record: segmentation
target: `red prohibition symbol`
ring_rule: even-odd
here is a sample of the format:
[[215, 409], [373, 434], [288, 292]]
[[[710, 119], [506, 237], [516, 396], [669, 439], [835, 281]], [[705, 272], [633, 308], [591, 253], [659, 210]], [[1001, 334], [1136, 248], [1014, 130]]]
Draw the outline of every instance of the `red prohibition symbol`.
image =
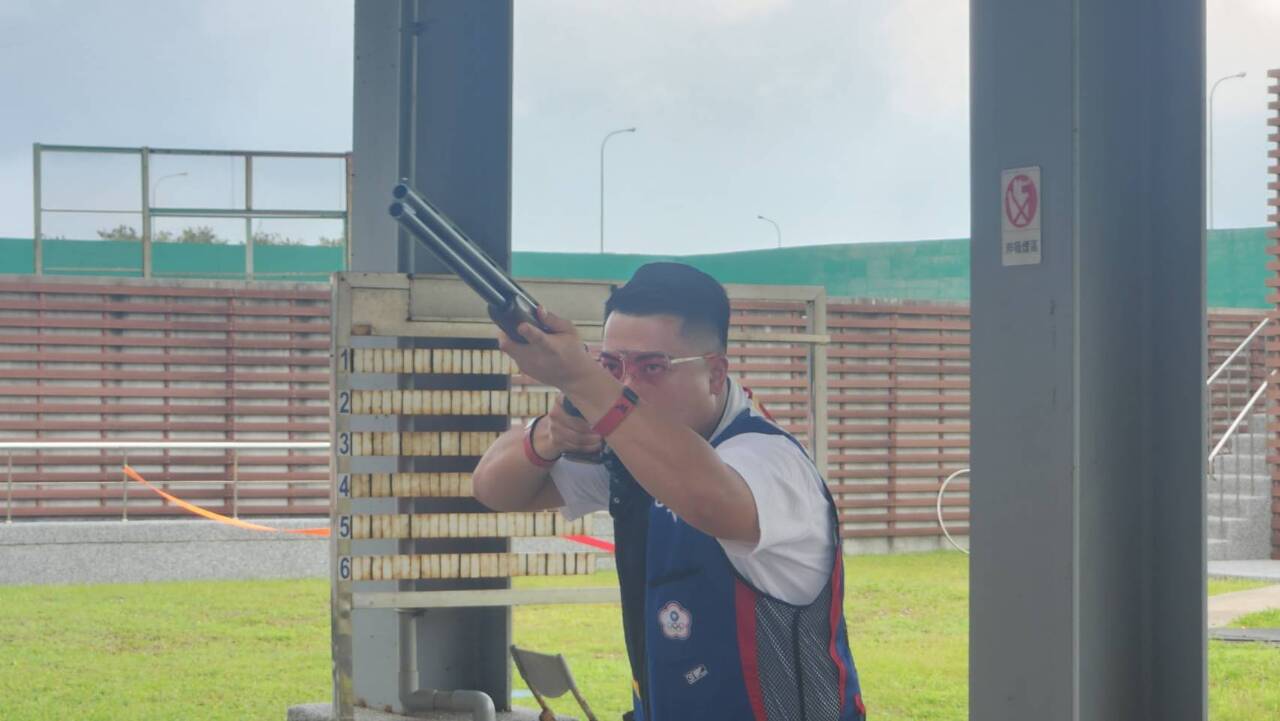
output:
[[1024, 228], [1031, 224], [1035, 218], [1038, 210], [1038, 190], [1033, 180], [1025, 174], [1018, 174], [1011, 179], [1005, 189], [1004, 198], [1004, 208], [1006, 217], [1015, 228]]

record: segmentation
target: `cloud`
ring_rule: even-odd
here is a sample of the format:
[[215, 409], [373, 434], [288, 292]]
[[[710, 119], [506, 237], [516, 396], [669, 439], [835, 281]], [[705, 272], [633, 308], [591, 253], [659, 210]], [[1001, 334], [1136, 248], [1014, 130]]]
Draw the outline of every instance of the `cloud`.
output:
[[881, 4], [884, 10], [877, 36], [883, 39], [886, 53], [880, 69], [891, 89], [887, 113], [896, 116], [936, 116], [951, 122], [958, 120], [967, 128], [969, 89], [969, 3], [965, 0], [896, 0]]

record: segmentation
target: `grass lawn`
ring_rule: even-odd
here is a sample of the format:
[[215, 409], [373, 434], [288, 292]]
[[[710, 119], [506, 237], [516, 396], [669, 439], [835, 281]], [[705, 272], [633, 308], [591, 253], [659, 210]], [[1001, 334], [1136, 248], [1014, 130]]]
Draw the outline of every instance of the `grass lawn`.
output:
[[1231, 627], [1242, 628], [1280, 628], [1280, 608], [1246, 615], [1239, 618], [1229, 624]]
[[[287, 705], [330, 699], [327, 583], [320, 580], [296, 581], [168, 583], [47, 587], [0, 587], [0, 720], [144, 721], [189, 718], [204, 721], [283, 721]], [[965, 720], [967, 703], [967, 568], [960, 554], [936, 554], [848, 558], [846, 609], [852, 645], [872, 719]], [[514, 622], [516, 643], [536, 650], [559, 651], [567, 656], [579, 683], [601, 718], [615, 720], [629, 703], [628, 676], [617, 609], [611, 606], [516, 608]], [[1216, 643], [1210, 645], [1211, 718], [1217, 721], [1274, 721], [1280, 714], [1280, 648]], [[520, 586], [613, 584], [613, 575], [602, 573], [588, 579], [519, 579]], [[1241, 619], [1252, 626], [1280, 626], [1280, 611]], [[1220, 593], [1258, 586], [1250, 582], [1213, 582], [1211, 592]], [[572, 713], [576, 705], [561, 699], [557, 709]]]
[[1265, 587], [1272, 584], [1263, 581], [1259, 581], [1244, 579], [1220, 578], [1210, 578], [1208, 582], [1208, 592], [1210, 596]]

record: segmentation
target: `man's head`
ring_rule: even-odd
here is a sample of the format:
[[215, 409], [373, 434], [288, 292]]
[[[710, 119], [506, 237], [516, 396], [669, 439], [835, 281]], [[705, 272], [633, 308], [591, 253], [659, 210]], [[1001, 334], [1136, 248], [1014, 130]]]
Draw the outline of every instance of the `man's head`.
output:
[[[714, 278], [686, 264], [658, 261], [640, 267], [626, 284], [616, 289], [606, 303], [603, 351], [615, 371], [625, 371], [624, 379], [648, 403], [654, 404], [705, 436], [715, 429], [726, 390], [729, 304], [725, 290]], [[665, 366], [671, 358], [677, 362]]]

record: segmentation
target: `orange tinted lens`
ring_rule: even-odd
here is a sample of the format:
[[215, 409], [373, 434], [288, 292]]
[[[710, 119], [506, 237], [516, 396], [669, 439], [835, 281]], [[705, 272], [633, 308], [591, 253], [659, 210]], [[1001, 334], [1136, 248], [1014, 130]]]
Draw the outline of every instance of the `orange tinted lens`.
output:
[[649, 381], [655, 380], [663, 376], [671, 367], [670, 359], [662, 354], [641, 354], [634, 357], [631, 361], [633, 373], [640, 378]]
[[622, 380], [625, 373], [623, 363], [621, 359], [612, 355], [601, 353], [597, 358], [598, 362], [612, 375], [618, 380]]

